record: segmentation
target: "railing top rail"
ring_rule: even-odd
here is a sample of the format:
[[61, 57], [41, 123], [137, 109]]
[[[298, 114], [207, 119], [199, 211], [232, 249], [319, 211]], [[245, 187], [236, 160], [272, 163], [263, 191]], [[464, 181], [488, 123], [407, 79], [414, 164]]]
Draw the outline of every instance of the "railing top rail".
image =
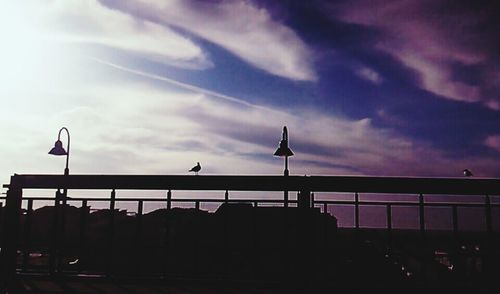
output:
[[422, 194], [490, 195], [500, 195], [500, 179], [492, 178], [428, 178], [406, 177], [377, 177], [355, 176], [246, 176], [224, 175], [202, 175], [198, 176], [188, 175], [55, 175], [33, 174], [17, 175], [11, 176], [11, 182], [7, 187], [23, 189], [117, 189], [140, 190], [208, 190], [259, 191], [281, 191], [285, 190], [294, 191], [306, 190], [318, 192], [347, 192], [380, 193]]

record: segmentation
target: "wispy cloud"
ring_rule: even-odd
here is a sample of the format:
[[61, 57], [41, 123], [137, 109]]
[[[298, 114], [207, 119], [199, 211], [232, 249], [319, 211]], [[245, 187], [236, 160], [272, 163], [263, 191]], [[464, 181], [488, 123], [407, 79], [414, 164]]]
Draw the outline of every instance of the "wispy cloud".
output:
[[376, 127], [369, 118], [356, 120], [327, 114], [317, 110], [276, 109], [272, 107], [246, 103], [236, 97], [228, 96], [163, 77], [109, 63], [107, 75], [129, 75], [127, 82], [116, 84], [103, 79], [90, 84], [68, 84], [68, 92], [33, 93], [22, 114], [10, 117], [5, 110], [0, 118], [0, 130], [4, 135], [4, 140], [15, 144], [3, 144], [0, 148], [5, 160], [1, 173], [4, 182], [11, 173], [40, 173], [61, 172], [64, 161], [47, 155], [59, 128], [64, 125], [70, 129], [72, 137], [71, 171], [75, 173], [127, 173], [182, 174], [197, 161], [202, 162], [204, 174], [282, 174], [282, 161], [272, 155], [281, 137], [281, 126], [288, 125], [290, 133], [290, 145], [296, 154], [291, 160], [291, 174], [340, 174], [458, 176], [465, 165], [479, 175], [495, 175], [490, 159], [483, 157], [460, 159], [449, 159], [442, 153], [425, 144], [405, 137], [393, 131]]
[[219, 93], [210, 90], [185, 83], [166, 77], [127, 67], [107, 61], [98, 58], [92, 57], [91, 59], [97, 62], [111, 67], [119, 70], [137, 75], [148, 78], [168, 83], [179, 87], [188, 90], [218, 98], [250, 107], [261, 109], [278, 113], [279, 111], [259, 105], [250, 103], [241, 99]]
[[500, 152], [500, 135], [491, 135], [493, 136], [488, 136], [485, 140], [484, 144], [489, 147], [499, 152]]
[[189, 32], [216, 44], [220, 46], [252, 65], [274, 75], [294, 80], [312, 81], [317, 79], [313, 64], [313, 55], [311, 50], [292, 29], [273, 19], [266, 9], [254, 5], [249, 1], [201, 1], [183, 0], [156, 1], [150, 0], [139, 1], [127, 0], [99, 0], [106, 5], [124, 11], [139, 18], [148, 20], [167, 26], [172, 26]]
[[380, 85], [383, 81], [383, 79], [379, 73], [372, 69], [368, 67], [359, 67], [355, 69], [355, 74], [361, 78], [370, 82], [376, 85]]
[[361, 25], [377, 30], [379, 34], [373, 47], [390, 55], [407, 67], [415, 71], [420, 78], [419, 87], [444, 98], [467, 102], [480, 102], [493, 109], [499, 109], [499, 96], [500, 82], [490, 78], [478, 80], [470, 79], [471, 74], [466, 72], [474, 71], [482, 76], [494, 76], [498, 74], [498, 66], [497, 49], [494, 40], [498, 34], [488, 23], [496, 17], [494, 11], [487, 2], [470, 6], [463, 5], [458, 2], [452, 4], [448, 1], [427, 1], [413, 0], [405, 1], [358, 0], [343, 2], [339, 5], [334, 5], [335, 17], [345, 22]]
[[[245, 103], [236, 97], [232, 97], [145, 73], [110, 64], [111, 69], [150, 78], [151, 82], [146, 84], [135, 82], [122, 86], [105, 85], [90, 88], [85, 91], [89, 108], [76, 107], [69, 112], [63, 112], [53, 120], [68, 121], [80, 134], [83, 147], [81, 151], [87, 154], [85, 160], [74, 160], [86, 171], [101, 165], [124, 172], [132, 172], [137, 169], [153, 173], [180, 173], [194, 161], [203, 161], [205, 173], [279, 173], [282, 167], [272, 155], [280, 138], [282, 125], [288, 125], [290, 132], [290, 146], [296, 153], [292, 161], [300, 162], [300, 166], [294, 166], [292, 174], [337, 174], [459, 176], [463, 166], [475, 169], [478, 175], [494, 173], [487, 158], [461, 159], [448, 159], [444, 154], [421, 142], [411, 140], [393, 131], [374, 127], [370, 119], [354, 120], [311, 110], [298, 112], [291, 109], [278, 111], [271, 107]], [[129, 157], [131, 165], [122, 166], [123, 156]], [[88, 121], [100, 122], [94, 126], [89, 126]], [[173, 86], [165, 89], [163, 82]]]
[[153, 61], [190, 69], [203, 69], [213, 66], [205, 52], [194, 42], [169, 28], [144, 19], [138, 19], [129, 14], [104, 6], [98, 0], [80, 1], [71, 1], [57, 0], [46, 3], [41, 3], [46, 21], [43, 25], [48, 37], [71, 42], [98, 44], [125, 51]]
[[[204, 174], [282, 174], [282, 160], [272, 155], [280, 139], [283, 124], [289, 127], [290, 145], [295, 152], [290, 168], [292, 174], [350, 174], [416, 176], [460, 176], [463, 168], [470, 168], [477, 176], [500, 176], [498, 169], [492, 162], [491, 153], [471, 155], [461, 158], [452, 158], [429, 142], [413, 138], [395, 130], [380, 127], [377, 122], [407, 130], [411, 123], [392, 112], [390, 105], [381, 106], [373, 119], [365, 112], [355, 119], [332, 113], [328, 110], [290, 103], [284, 106], [263, 97], [265, 91], [252, 93], [220, 88], [219, 92], [189, 83], [190, 78], [176, 80], [175, 74], [167, 75], [164, 67], [149, 68], [150, 63], [109, 60], [91, 51], [77, 50], [66, 57], [62, 53], [49, 61], [52, 67], [63, 59], [77, 60], [79, 65], [63, 67], [49, 76], [45, 67], [42, 75], [33, 75], [40, 80], [36, 88], [32, 81], [20, 87], [0, 88], [0, 98], [7, 107], [0, 109], [0, 130], [4, 141], [15, 144], [0, 144], [0, 152], [3, 156], [0, 177], [5, 182], [11, 173], [61, 173], [65, 158], [55, 158], [47, 155], [61, 126], [69, 127], [72, 137], [71, 171], [75, 173], [119, 173], [184, 174], [197, 161], [202, 162]], [[99, 44], [157, 61], [200, 69], [209, 66], [207, 55], [196, 41], [201, 37], [226, 49], [251, 64], [269, 73], [294, 80], [314, 80], [316, 76], [311, 59], [311, 51], [290, 28], [271, 18], [269, 11], [244, 1], [105, 1], [106, 5], [90, 0], [86, 1], [52, 1], [42, 8], [47, 14], [44, 30], [65, 41]], [[496, 88], [500, 82], [500, 74], [491, 66], [482, 67], [490, 58], [489, 53], [448, 38], [432, 25], [418, 18], [414, 27], [404, 23], [411, 18], [406, 10], [412, 1], [404, 1], [399, 6], [389, 1], [387, 7], [375, 0], [377, 9], [361, 12], [343, 10], [343, 20], [379, 29], [382, 36], [374, 46], [421, 75], [420, 87], [443, 97], [486, 104], [491, 108], [500, 108]], [[344, 65], [370, 84], [378, 85], [390, 79], [388, 71], [380, 71], [371, 64], [348, 60]], [[483, 83], [466, 82], [456, 77], [456, 64], [464, 66], [478, 66], [481, 73], [488, 77]], [[500, 152], [500, 137], [495, 135], [485, 138], [481, 135], [480, 143]], [[392, 21], [384, 8], [404, 13]], [[258, 96], [252, 104], [236, 94]], [[196, 85], [209, 85], [218, 81], [206, 79]], [[445, 41], [443, 45], [435, 40], [442, 37]], [[272, 91], [283, 90], [277, 86]], [[449, 56], [442, 52], [449, 49]], [[422, 14], [416, 9], [416, 17]]]

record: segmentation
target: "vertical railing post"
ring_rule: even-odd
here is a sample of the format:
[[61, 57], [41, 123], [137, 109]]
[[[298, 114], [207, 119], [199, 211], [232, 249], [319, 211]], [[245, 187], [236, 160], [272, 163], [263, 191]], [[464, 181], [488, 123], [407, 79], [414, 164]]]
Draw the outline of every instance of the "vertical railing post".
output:
[[425, 223], [425, 207], [424, 196], [423, 194], [419, 194], [419, 226], [421, 241], [421, 246], [422, 250], [421, 257], [422, 269], [421, 267], [422, 282], [426, 283], [426, 277], [427, 257], [428, 259], [427, 252], [427, 244], [426, 240]]
[[356, 230], [359, 230], [360, 226], [359, 217], [359, 195], [356, 191], [355, 193], [355, 226]]
[[201, 221], [199, 212], [200, 210], [200, 201], [196, 199], [195, 204], [195, 211], [196, 209], [194, 216], [195, 217], [194, 222], [193, 236], [194, 244], [193, 243], [194, 248], [193, 253], [194, 251], [193, 259], [194, 267], [194, 272], [195, 276], [199, 276], [201, 271], [200, 270], [200, 243]]
[[170, 251], [172, 247], [170, 237], [170, 225], [171, 227], [170, 221], [172, 217], [171, 213], [172, 205], [172, 191], [169, 189], [167, 192], [167, 210], [165, 214], [164, 221], [164, 227], [165, 229], [163, 237], [163, 258], [164, 262], [163, 271], [163, 277], [168, 277], [172, 262], [170, 259], [171, 256], [173, 256]]
[[489, 195], [485, 195], [485, 211], [486, 223], [486, 227], [488, 235], [492, 235], [491, 234], [493, 231], [492, 219], [491, 208], [491, 202], [490, 197]]
[[[296, 215], [292, 214], [294, 210], [287, 208], [289, 207], [288, 198], [288, 191], [286, 191], [287, 195], [285, 199], [283, 211], [283, 217], [282, 248], [280, 249], [282, 256], [283, 279], [283, 282], [288, 283], [290, 282], [289, 276], [293, 273], [292, 268], [294, 263], [300, 263], [301, 252], [298, 249], [296, 253], [292, 250], [290, 234], [290, 220], [295, 215], [297, 234], [300, 234], [300, 228], [301, 222], [297, 219], [298, 211], [296, 211]], [[300, 199], [300, 191], [297, 191], [296, 202], [297, 208], [301, 206]], [[301, 248], [301, 246], [297, 244], [297, 248]], [[300, 240], [300, 237], [296, 238]]]
[[258, 280], [258, 261], [259, 257], [258, 252], [259, 248], [258, 243], [259, 239], [258, 232], [258, 201], [254, 201], [253, 206], [253, 210], [252, 208], [253, 213], [252, 217], [253, 225], [252, 229], [253, 229], [252, 233], [253, 237], [252, 264], [252, 270], [253, 278], [254, 280]]
[[288, 190], [285, 190], [284, 193], [284, 206], [286, 209], [289, 205], [289, 197]]
[[164, 217], [164, 228], [165, 228], [163, 236], [163, 259], [164, 263], [163, 270], [163, 277], [167, 277], [171, 268], [172, 261], [170, 259], [171, 256], [173, 256], [170, 251], [172, 247], [171, 244], [172, 240], [170, 234], [171, 224], [172, 214], [171, 216], [172, 210], [172, 191], [169, 189], [167, 192], [167, 210]]
[[59, 206], [59, 212], [58, 237], [58, 250], [57, 271], [60, 272], [62, 268], [64, 256], [64, 252], [66, 248], [65, 243], [66, 237], [65, 239], [66, 217], [66, 206], [67, 208], [66, 200], [66, 196], [67, 190], [63, 190], [62, 196], [61, 203]]
[[482, 259], [485, 273], [491, 278], [494, 271], [494, 265], [492, 261], [494, 257], [493, 233], [493, 229], [491, 209], [491, 201], [489, 195], [485, 195], [485, 212], [487, 236], [486, 237], [486, 258], [484, 254]]
[[84, 259], [83, 257], [85, 254], [86, 239], [87, 219], [89, 211], [88, 201], [86, 200], [82, 200], [80, 215], [79, 241], [78, 245], [79, 249], [78, 257], [80, 261], [79, 263], [78, 261], [78, 267], [80, 273], [82, 270], [82, 262], [80, 262]]
[[170, 210], [171, 208], [172, 197], [172, 193], [171, 190], [168, 190], [167, 193], [167, 210]]
[[323, 276], [326, 281], [330, 276], [330, 266], [329, 261], [332, 261], [331, 257], [335, 254], [337, 254], [337, 252], [333, 253], [330, 247], [330, 239], [329, 237], [331, 232], [330, 231], [329, 222], [328, 207], [327, 202], [323, 202], [323, 239], [324, 244], [323, 249], [323, 253], [325, 262], [323, 262], [324, 266], [322, 268], [324, 272]]
[[424, 198], [423, 194], [419, 194], [419, 228], [422, 239], [423, 240], [425, 240], [425, 207]]
[[456, 204], [453, 204], [451, 207], [452, 220], [453, 230], [453, 239], [455, 243], [455, 248], [454, 252], [456, 255], [459, 251], [460, 250], [456, 250], [460, 247], [460, 241], [458, 238], [458, 209]]
[[[4, 209], [3, 202], [0, 202], [0, 239], [2, 235], [3, 237], [3, 229], [4, 221], [3, 217], [4, 213], [3, 214]], [[0, 249], [1, 247], [1, 239], [0, 241]]]
[[22, 188], [17, 183], [15, 176], [13, 176], [7, 192], [5, 211], [5, 217], [3, 225], [3, 230], [2, 247], [0, 253], [0, 265], [1, 269], [0, 282], [0, 293], [15, 292], [10, 288], [13, 286], [15, 278], [14, 276], [17, 263], [17, 252], [20, 223], [20, 219], [22, 200]]
[[24, 225], [23, 247], [23, 258], [22, 267], [25, 271], [27, 267], [29, 262], [29, 256], [31, 243], [30, 242], [31, 237], [30, 234], [32, 222], [33, 203], [33, 199], [29, 199], [27, 204], [27, 208]]
[[140, 240], [142, 232], [142, 224], [143, 206], [143, 200], [139, 200], [138, 203], [138, 205], [136, 217], [136, 239], [136, 243], [139, 244], [141, 240]]
[[60, 225], [61, 221], [60, 216], [62, 193], [59, 188], [55, 193], [54, 209], [53, 214], [52, 227], [51, 238], [51, 242], [49, 250], [49, 274], [55, 274], [59, 270], [60, 248]]
[[135, 242], [133, 242], [134, 247], [136, 251], [134, 263], [136, 265], [136, 269], [137, 273], [141, 273], [141, 253], [142, 253], [144, 249], [142, 243], [142, 227], [143, 205], [143, 200], [139, 200], [138, 203], [136, 218], [136, 223]]
[[393, 252], [392, 227], [392, 206], [391, 204], [387, 204], [386, 207], [386, 219], [387, 225], [387, 240], [389, 254]]
[[307, 190], [303, 189], [304, 190], [299, 191], [297, 195], [298, 199], [298, 207], [306, 209], [307, 208], [311, 208], [311, 192]]
[[354, 217], [355, 235], [354, 233], [355, 240], [359, 242], [361, 239], [360, 226], [359, 207], [360, 205], [359, 196], [358, 192], [355, 192], [354, 199], [355, 210], [354, 213]]
[[420, 233], [423, 235], [425, 235], [425, 207], [424, 198], [423, 194], [419, 194], [419, 225]]
[[[455, 241], [456, 242], [458, 243], [458, 212], [457, 205], [455, 204], [453, 205], [452, 206], [452, 218], [453, 234]], [[458, 246], [458, 244], [456, 245]]]
[[115, 224], [115, 210], [116, 192], [114, 188], [111, 192], [110, 197], [109, 219], [108, 252], [108, 262], [107, 271], [106, 273], [108, 277], [112, 275], [114, 268], [114, 246]]
[[[298, 286], [307, 288], [311, 282], [311, 278], [315, 275], [314, 269], [312, 266], [312, 259], [310, 255], [310, 250], [315, 247], [313, 246], [314, 240], [311, 230], [312, 226], [312, 216], [313, 218], [311, 207], [311, 191], [307, 188], [302, 188], [298, 194], [298, 206], [299, 208], [297, 222], [298, 247], [296, 260], [298, 272]], [[287, 256], [285, 260], [286, 260], [292, 256]], [[288, 241], [285, 245], [288, 246]]]
[[229, 242], [228, 240], [229, 236], [228, 215], [229, 209], [228, 205], [229, 201], [229, 194], [228, 190], [225, 190], [224, 199], [224, 203], [226, 206], [224, 210], [223, 211], [223, 234], [224, 242], [223, 246], [224, 250], [223, 256], [224, 262], [224, 276], [227, 278], [229, 274], [229, 267], [230, 255]]
[[[453, 257], [455, 260], [459, 260], [462, 258], [460, 255], [461, 252], [460, 247], [461, 246], [459, 236], [459, 232], [458, 211], [458, 207], [455, 203], [451, 206], [452, 210], [452, 221], [453, 243], [453, 247], [451, 252]], [[463, 269], [461, 265], [463, 263], [459, 263], [458, 266], [454, 267], [455, 273], [456, 271], [458, 276], [459, 275], [463, 273]]]
[[289, 175], [288, 166], [288, 156], [285, 156], [285, 169], [284, 173], [285, 181], [285, 186], [283, 196], [284, 194], [283, 202], [283, 206], [286, 208], [290, 207], [289, 206], [289, 192], [288, 181], [286, 181]]
[[110, 196], [110, 210], [113, 211], [115, 210], [116, 204], [116, 193], [115, 189], [112, 189]]

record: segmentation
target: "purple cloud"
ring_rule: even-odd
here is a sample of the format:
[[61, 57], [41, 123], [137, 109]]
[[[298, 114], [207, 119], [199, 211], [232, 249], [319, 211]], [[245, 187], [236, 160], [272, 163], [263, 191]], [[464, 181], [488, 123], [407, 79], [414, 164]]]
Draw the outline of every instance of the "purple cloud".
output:
[[383, 81], [383, 79], [379, 73], [372, 69], [368, 67], [359, 67], [355, 70], [355, 74], [359, 76], [359, 77], [372, 83], [376, 85], [380, 85]]
[[487, 137], [484, 143], [487, 146], [491, 148], [496, 150], [496, 151], [500, 152], [500, 135], [495, 135]]
[[[335, 18], [344, 22], [361, 25], [377, 30], [380, 34], [373, 44], [374, 48], [390, 55], [407, 67], [415, 71], [419, 77], [419, 87], [443, 98], [466, 102], [480, 102], [492, 109], [500, 110], [498, 91], [500, 87], [498, 64], [498, 33], [491, 24], [495, 21], [495, 3], [486, 1], [476, 5], [468, 5], [441, 0], [434, 1], [410, 0], [405, 1], [357, 0], [344, 2], [332, 6], [335, 13]], [[484, 79], [477, 81], [469, 80], [464, 72], [471, 71], [476, 70]]]

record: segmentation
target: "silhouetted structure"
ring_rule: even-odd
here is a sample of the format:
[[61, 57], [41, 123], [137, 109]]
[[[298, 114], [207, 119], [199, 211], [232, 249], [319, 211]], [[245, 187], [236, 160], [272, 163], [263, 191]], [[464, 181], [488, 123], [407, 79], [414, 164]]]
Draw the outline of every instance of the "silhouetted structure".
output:
[[[14, 175], [8, 188], [7, 203], [0, 211], [4, 218], [3, 224], [1, 261], [2, 269], [2, 289], [13, 289], [15, 281], [24, 278], [26, 273], [46, 274], [48, 278], [54, 276], [75, 277], [81, 273], [116, 279], [177, 279], [279, 283], [300, 288], [370, 289], [375, 288], [401, 290], [418, 287], [460, 287], [483, 288], [493, 285], [499, 258], [498, 233], [493, 230], [492, 210], [500, 207], [489, 199], [491, 195], [500, 195], [500, 179], [448, 179], [353, 177], [187, 176]], [[66, 206], [60, 189], [111, 189], [110, 198], [93, 200], [109, 202], [109, 208], [91, 212], [88, 205], [90, 198], [71, 198], [72, 203], [81, 203], [80, 207]], [[430, 232], [426, 230], [426, 207], [450, 207], [453, 218], [453, 230], [448, 232]], [[458, 211], [466, 207], [484, 208], [485, 231], [465, 234], [458, 230]], [[298, 191], [297, 200], [290, 200], [291, 207], [283, 207], [284, 200], [229, 199], [229, 191], [284, 191]], [[379, 230], [360, 228], [360, 206], [381, 206], [386, 208], [387, 229]], [[394, 205], [418, 208], [419, 226], [417, 230], [397, 230], [392, 227], [392, 213]], [[485, 195], [483, 204], [425, 202], [423, 194]], [[354, 229], [337, 228], [336, 219], [327, 212], [334, 205], [350, 205], [354, 207], [355, 225]], [[363, 192], [417, 194], [417, 202], [390, 201], [386, 202], [360, 201], [358, 194]], [[224, 199], [172, 199], [172, 190], [226, 190]], [[167, 199], [149, 198], [117, 198], [118, 189], [153, 190], [167, 190]], [[55, 205], [34, 209], [34, 201], [54, 201], [53, 197], [22, 197], [25, 189], [56, 189]], [[355, 192], [355, 200], [316, 200], [313, 192], [328, 191]], [[116, 209], [116, 201], [137, 202], [137, 212], [133, 215]], [[144, 201], [166, 202], [167, 208], [144, 214]], [[200, 203], [223, 203], [213, 214], [200, 209]], [[190, 209], [172, 208], [172, 203], [188, 201], [195, 205]], [[282, 207], [264, 207], [274, 203]], [[23, 198], [25, 209], [21, 210]]]

